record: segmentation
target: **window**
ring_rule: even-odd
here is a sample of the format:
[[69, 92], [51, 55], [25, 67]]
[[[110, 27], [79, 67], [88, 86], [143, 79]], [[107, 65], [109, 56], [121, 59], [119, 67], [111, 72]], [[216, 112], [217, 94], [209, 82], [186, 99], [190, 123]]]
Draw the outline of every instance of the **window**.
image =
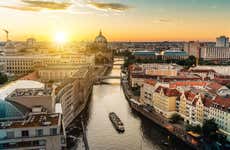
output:
[[57, 135], [57, 128], [51, 128], [50, 131], [50, 135]]
[[43, 130], [41, 129], [37, 129], [36, 132], [36, 136], [43, 136]]
[[15, 136], [13, 131], [9, 131], [5, 134], [7, 134], [7, 138], [10, 138], [8, 139], [13, 138], [15, 137]]
[[29, 131], [27, 130], [25, 130], [21, 132], [21, 136], [24, 137], [28, 137], [29, 135]]

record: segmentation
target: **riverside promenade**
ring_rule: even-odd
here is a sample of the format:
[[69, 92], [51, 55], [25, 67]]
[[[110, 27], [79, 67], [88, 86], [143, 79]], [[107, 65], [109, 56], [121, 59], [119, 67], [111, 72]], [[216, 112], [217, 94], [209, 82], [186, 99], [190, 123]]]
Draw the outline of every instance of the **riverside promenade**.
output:
[[161, 127], [168, 131], [171, 135], [176, 137], [188, 145], [192, 148], [198, 150], [200, 150], [200, 147], [198, 141], [184, 130], [180, 125], [176, 124], [169, 123], [169, 120], [164, 117], [158, 113], [153, 110], [151, 112], [146, 109], [139, 101], [139, 97], [134, 95], [130, 89], [127, 81], [123, 80], [122, 79], [121, 83], [125, 96], [129, 103], [131, 108], [138, 112], [155, 123], [156, 124]]

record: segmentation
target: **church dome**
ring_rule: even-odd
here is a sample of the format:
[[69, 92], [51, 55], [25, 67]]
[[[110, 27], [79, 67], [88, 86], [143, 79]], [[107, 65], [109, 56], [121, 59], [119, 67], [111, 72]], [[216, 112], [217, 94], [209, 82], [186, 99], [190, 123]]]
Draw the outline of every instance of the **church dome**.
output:
[[95, 43], [105, 43], [106, 44], [107, 43], [107, 39], [103, 36], [102, 32], [100, 31], [99, 35], [95, 38]]

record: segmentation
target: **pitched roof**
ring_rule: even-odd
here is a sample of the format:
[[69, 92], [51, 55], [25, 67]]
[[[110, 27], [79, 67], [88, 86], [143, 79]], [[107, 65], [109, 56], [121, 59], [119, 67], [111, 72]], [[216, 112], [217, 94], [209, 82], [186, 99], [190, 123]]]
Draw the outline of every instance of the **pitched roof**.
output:
[[150, 85], [155, 86], [157, 82], [157, 80], [150, 79], [146, 79], [145, 82], [145, 83], [150, 84]]
[[181, 94], [178, 90], [174, 89], [166, 88], [168, 87], [159, 86], [155, 91], [155, 92], [160, 93], [161, 90], [163, 90], [164, 94], [165, 95], [169, 97], [171, 97], [180, 96]]
[[225, 110], [223, 111], [230, 110], [230, 97], [225, 97], [215, 96], [217, 97], [213, 100], [212, 105], [212, 106], [217, 108], [220, 109]]

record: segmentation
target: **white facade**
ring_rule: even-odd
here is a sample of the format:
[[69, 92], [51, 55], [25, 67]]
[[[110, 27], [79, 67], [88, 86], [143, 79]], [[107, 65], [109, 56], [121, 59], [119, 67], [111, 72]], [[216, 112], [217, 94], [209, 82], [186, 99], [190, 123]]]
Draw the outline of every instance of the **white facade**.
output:
[[[59, 114], [46, 114], [40, 113], [42, 114], [30, 114], [27, 119], [23, 120], [24, 119], [17, 121], [12, 121], [7, 124], [2, 123], [0, 127], [0, 149], [3, 150], [29, 150], [34, 149], [55, 150], [64, 150], [66, 146], [66, 140], [65, 133], [62, 126], [61, 115]], [[47, 122], [43, 122], [44, 118], [44, 116], [46, 121]]]
[[230, 59], [230, 47], [205, 47], [201, 48], [201, 58], [202, 58], [206, 60], [215, 60]]
[[40, 67], [43, 67], [50, 64], [70, 64], [77, 65], [75, 64], [84, 65], [94, 65], [95, 60], [93, 55], [91, 56], [86, 56], [79, 54], [73, 54], [69, 55], [14, 55], [0, 56], [0, 63], [5, 63], [6, 65], [6, 70], [8, 73], [23, 74], [27, 73], [36, 69]]

